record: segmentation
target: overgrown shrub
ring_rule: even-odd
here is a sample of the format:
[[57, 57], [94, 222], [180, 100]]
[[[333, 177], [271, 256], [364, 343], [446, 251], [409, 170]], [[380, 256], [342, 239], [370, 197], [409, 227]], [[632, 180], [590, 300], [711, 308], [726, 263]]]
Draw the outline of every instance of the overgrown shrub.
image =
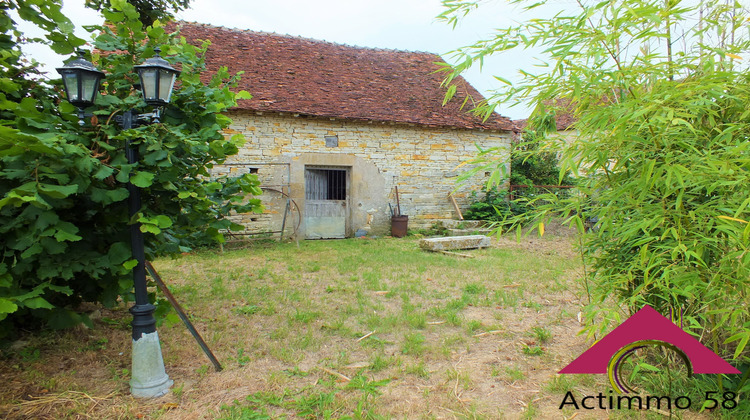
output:
[[[19, 46], [22, 41], [9, 24], [2, 37], [10, 52], [0, 56], [0, 97], [2, 117], [0, 131], [0, 339], [20, 326], [66, 327], [87, 319], [75, 311], [79, 302], [88, 301], [112, 305], [121, 297], [128, 300], [132, 286], [131, 269], [136, 265], [130, 250], [128, 225], [137, 221], [127, 216], [127, 181], [143, 189], [143, 206], [136, 217], [145, 236], [147, 257], [186, 251], [196, 242], [222, 240], [221, 230], [234, 227], [225, 217], [232, 210], [251, 211], [260, 209], [258, 200], [241, 203], [247, 194], [260, 194], [256, 176], [210, 179], [209, 168], [237, 152], [243, 138], [225, 139], [221, 132], [231, 121], [220, 113], [235, 104], [235, 95], [230, 90], [236, 80], [223, 69], [207, 85], [201, 82], [204, 49], [188, 45], [176, 35], [168, 35], [159, 24], [144, 29], [133, 7], [122, 0], [111, 0], [112, 8], [104, 11], [107, 26], [89, 28], [97, 35], [94, 44], [101, 53], [91, 58], [108, 75], [93, 111], [96, 117], [80, 128], [75, 108], [64, 99], [59, 84], [51, 86], [30, 76], [36, 67], [22, 65]], [[137, 80], [132, 67], [153, 55], [156, 46], [182, 70], [171, 104], [164, 112], [162, 122], [122, 131], [116, 117], [131, 108], [147, 110], [133, 85]], [[60, 13], [59, 3], [49, 0], [42, 7], [20, 2], [21, 16], [38, 23], [51, 34], [58, 52], [68, 53], [83, 42], [72, 35], [73, 24]], [[129, 140], [139, 149], [140, 162], [128, 165], [124, 150]], [[8, 22], [7, 8], [0, 8], [0, 20]]]
[[533, 129], [529, 128], [522, 133], [522, 140], [514, 145], [511, 155], [511, 163], [510, 184], [515, 185], [574, 185], [574, 180], [571, 176], [569, 170], [562, 171], [562, 177], [560, 164], [557, 152], [543, 149], [544, 136]]
[[567, 171], [561, 178], [561, 169], [559, 165], [559, 160], [556, 153], [542, 150], [539, 146], [541, 142], [539, 137], [535, 131], [527, 130], [523, 136], [524, 141], [515, 144], [511, 153], [511, 168], [509, 180], [510, 184], [516, 186], [521, 185], [529, 188], [515, 188], [512, 197], [508, 191], [501, 190], [493, 183], [486, 185], [481, 197], [476, 191], [472, 192], [471, 197], [472, 202], [464, 217], [471, 220], [483, 220], [495, 222], [500, 222], [512, 216], [521, 216], [533, 208], [538, 202], [531, 203], [534, 198], [542, 194], [550, 193], [560, 196], [567, 196], [568, 190], [564, 189], [544, 188], [533, 188], [534, 185], [554, 186], [559, 185], [569, 186], [574, 184], [574, 180]]
[[[543, 50], [548, 72], [522, 72], [524, 80], [500, 92], [494, 99], [504, 103], [532, 97], [536, 115], [544, 116], [557, 111], [573, 112], [578, 136], [562, 157], [562, 166], [586, 177], [578, 187], [580, 193], [562, 200], [552, 195], [537, 197], [537, 201], [547, 201], [533, 212], [541, 228], [545, 219], [563, 209], [571, 222], [583, 235], [586, 217], [595, 216], [600, 228], [581, 238], [581, 249], [586, 260], [584, 283], [588, 334], [597, 337], [648, 303], [663, 314], [683, 310], [687, 330], [724, 358], [747, 371], [750, 358], [750, 161], [750, 77], [741, 56], [750, 50], [750, 38], [745, 28], [749, 12], [738, 3], [712, 1], [693, 3], [624, 1], [616, 2], [578, 2], [576, 8], [563, 10], [549, 18], [533, 17], [497, 31], [492, 37], [456, 52], [458, 64], [449, 79], [491, 54], [533, 46]], [[453, 21], [478, 6], [475, 1], [450, 1], [444, 17]], [[503, 170], [497, 151], [487, 150], [479, 157], [488, 167]], [[746, 373], [734, 388], [742, 400], [750, 391]], [[516, 1], [532, 12], [541, 5], [554, 6], [549, 2]], [[497, 104], [486, 103], [477, 111], [488, 116]], [[558, 108], [559, 100], [568, 105], [567, 109]]]
[[[470, 220], [481, 220], [497, 222], [501, 221], [510, 216], [524, 210], [508, 200], [508, 191], [501, 191], [492, 187], [484, 192], [483, 197], [479, 198], [479, 194], [475, 191], [472, 192], [471, 197], [472, 202], [468, 210], [463, 214], [465, 219]], [[516, 213], [512, 212], [515, 208]]]

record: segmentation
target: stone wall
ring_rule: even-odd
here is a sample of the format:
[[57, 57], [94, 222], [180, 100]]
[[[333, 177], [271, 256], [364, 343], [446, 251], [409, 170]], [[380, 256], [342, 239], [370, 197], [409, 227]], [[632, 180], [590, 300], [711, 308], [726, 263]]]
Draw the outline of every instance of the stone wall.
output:
[[[360, 229], [380, 236], [390, 230], [390, 205], [396, 207], [395, 186], [398, 186], [402, 213], [409, 216], [409, 228], [426, 227], [439, 220], [458, 218], [448, 196], [457, 187], [456, 178], [469, 167], [460, 164], [477, 156], [477, 143], [483, 148], [498, 147], [509, 151], [511, 132], [505, 132], [426, 127], [413, 125], [305, 117], [288, 114], [235, 112], [228, 114], [234, 122], [226, 131], [227, 136], [240, 133], [245, 135], [247, 142], [232, 160], [214, 170], [214, 174], [257, 172], [263, 186], [272, 188], [262, 196], [267, 210], [261, 215], [238, 215], [237, 220], [254, 232], [279, 231], [287, 199], [275, 190], [283, 191], [293, 199], [292, 211], [287, 218], [286, 236], [299, 224], [298, 234], [304, 238], [304, 216], [294, 212], [305, 212], [305, 167], [347, 168], [348, 172], [348, 211], [347, 234], [351, 236]], [[482, 172], [453, 193], [462, 211], [470, 204], [469, 195], [486, 181], [486, 174]]]

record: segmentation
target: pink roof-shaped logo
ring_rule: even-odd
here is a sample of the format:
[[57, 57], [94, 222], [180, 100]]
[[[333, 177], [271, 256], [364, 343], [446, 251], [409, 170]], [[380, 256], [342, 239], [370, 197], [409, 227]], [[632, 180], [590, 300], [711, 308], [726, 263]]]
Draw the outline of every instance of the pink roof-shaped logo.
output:
[[701, 374], [709, 373], [740, 374], [739, 370], [732, 366], [712, 351], [704, 346], [697, 340], [651, 307], [646, 305], [564, 368], [558, 373], [565, 374], [603, 374], [608, 373], [612, 378], [612, 368], [620, 362], [612, 359], [616, 356], [621, 357], [636, 348], [638, 343], [649, 344], [660, 344], [677, 350], [690, 365], [688, 370]]

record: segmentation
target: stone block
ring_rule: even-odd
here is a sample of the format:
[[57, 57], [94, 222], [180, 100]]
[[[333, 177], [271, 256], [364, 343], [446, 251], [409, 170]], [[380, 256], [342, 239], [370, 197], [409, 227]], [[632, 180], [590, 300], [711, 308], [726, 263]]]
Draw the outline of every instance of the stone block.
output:
[[484, 228], [466, 228], [464, 229], [448, 229], [448, 235], [454, 237], [470, 235], [491, 235], [494, 229]]
[[491, 242], [489, 237], [482, 235], [472, 235], [468, 236], [459, 236], [436, 238], [426, 238], [420, 240], [420, 248], [431, 251], [442, 251], [466, 249], [482, 248], [489, 247]]
[[480, 220], [447, 220], [443, 222], [443, 223], [446, 228], [451, 229], [476, 229], [485, 228], [487, 222]]

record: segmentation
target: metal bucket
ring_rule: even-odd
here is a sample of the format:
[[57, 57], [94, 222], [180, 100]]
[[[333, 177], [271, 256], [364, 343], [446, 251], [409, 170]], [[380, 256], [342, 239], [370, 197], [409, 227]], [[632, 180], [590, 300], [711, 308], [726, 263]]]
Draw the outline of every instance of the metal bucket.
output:
[[391, 233], [393, 237], [400, 238], [406, 236], [407, 231], [408, 219], [408, 215], [401, 215], [397, 216], [392, 216], [391, 223]]

